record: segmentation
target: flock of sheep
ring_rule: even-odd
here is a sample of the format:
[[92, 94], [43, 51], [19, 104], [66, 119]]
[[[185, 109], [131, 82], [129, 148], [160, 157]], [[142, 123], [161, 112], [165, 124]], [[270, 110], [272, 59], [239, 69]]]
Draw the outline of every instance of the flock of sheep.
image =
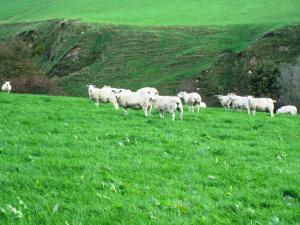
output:
[[[134, 92], [128, 89], [111, 88], [110, 86], [105, 86], [101, 88], [97, 88], [93, 85], [88, 85], [89, 98], [96, 101], [96, 106], [99, 106], [99, 102], [106, 103], [112, 103], [117, 110], [119, 106], [125, 109], [126, 116], [128, 113], [128, 109], [143, 109], [146, 117], [150, 116], [152, 108], [154, 108], [158, 111], [161, 118], [163, 118], [165, 113], [169, 113], [172, 114], [172, 120], [175, 120], [176, 115], [176, 111], [178, 111], [181, 119], [183, 119], [183, 109], [182, 102], [188, 106], [190, 112], [194, 112], [195, 107], [197, 107], [197, 112], [201, 108], [206, 108], [206, 104], [201, 101], [201, 97], [198, 93], [192, 92], [193, 93], [181, 92], [176, 96], [159, 96], [156, 88], [148, 87], [142, 88]], [[268, 111], [273, 118], [274, 105], [275, 101], [270, 98], [255, 98], [251, 96], [246, 96], [244, 97], [231, 93], [227, 95], [216, 95], [222, 106], [228, 109], [231, 108], [241, 110], [247, 110], [250, 116], [251, 112], [254, 116], [256, 111]], [[284, 113], [286, 114], [297, 115], [297, 108], [294, 106], [283, 106], [277, 110], [277, 113]]]
[[[226, 95], [216, 95], [216, 96], [221, 104], [225, 109], [229, 109], [230, 108], [240, 110], [247, 110], [247, 111], [250, 116], [251, 112], [254, 116], [256, 112], [257, 111], [261, 111], [265, 112], [266, 111], [270, 113], [271, 117], [275, 116], [274, 115], [273, 110], [274, 112], [274, 103], [276, 103], [276, 101], [270, 98], [256, 98], [252, 96], [239, 96], [233, 93], [230, 93]], [[284, 114], [297, 115], [297, 109], [295, 106], [287, 105], [288, 106], [283, 106], [276, 111], [277, 114]]]
[[[206, 104], [201, 99], [201, 97], [198, 93], [192, 92], [193, 93], [181, 92], [176, 96], [160, 96], [156, 88], [148, 87], [142, 88], [134, 92], [128, 89], [123, 89], [113, 88], [109, 86], [105, 86], [101, 88], [97, 88], [93, 85], [88, 85], [88, 90], [89, 98], [95, 101], [98, 108], [100, 102], [103, 103], [112, 103], [115, 109], [124, 108], [127, 116], [128, 112], [128, 109], [143, 110], [146, 117], [151, 115], [152, 108], [154, 108], [158, 111], [161, 118], [163, 118], [165, 113], [170, 113], [172, 116], [172, 120], [175, 120], [176, 115], [176, 111], [178, 111], [181, 119], [183, 119], [183, 106], [182, 102], [188, 106], [190, 112], [194, 113], [196, 107], [199, 114], [200, 108], [206, 108]], [[266, 111], [270, 113], [271, 117], [273, 117], [274, 105], [275, 101], [270, 98], [255, 98], [252, 96], [239, 96], [233, 93], [230, 93], [226, 95], [216, 95], [221, 105], [226, 109], [248, 110], [247, 111], [249, 115], [252, 113], [254, 116], [256, 111]], [[281, 107], [277, 110], [277, 114], [286, 114], [297, 115], [297, 107], [289, 105]], [[2, 86], [2, 91], [9, 93], [12, 88], [10, 81], [6, 81]]]

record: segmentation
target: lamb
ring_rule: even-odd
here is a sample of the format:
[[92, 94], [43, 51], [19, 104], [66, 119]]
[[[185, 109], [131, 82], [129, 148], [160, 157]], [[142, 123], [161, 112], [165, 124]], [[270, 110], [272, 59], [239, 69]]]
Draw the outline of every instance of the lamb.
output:
[[277, 109], [276, 113], [279, 114], [289, 114], [295, 116], [297, 115], [297, 108], [294, 106], [288, 105], [286, 106], [282, 106], [281, 108]]
[[181, 121], [183, 118], [183, 108], [182, 103], [179, 97], [173, 96], [156, 96], [153, 101], [154, 108], [156, 108], [159, 113], [160, 117], [162, 118], [164, 117], [164, 113], [167, 112], [172, 114], [172, 119], [174, 122], [176, 115], [176, 110], [179, 111]]
[[115, 94], [110, 87], [106, 86], [100, 89], [92, 85], [89, 85], [89, 93], [90, 99], [94, 99], [96, 103], [95, 103], [98, 108], [99, 106], [99, 102], [106, 103], [112, 103], [115, 109], [118, 110], [119, 108]]
[[229, 109], [231, 104], [231, 97], [235, 95], [233, 94], [230, 94], [226, 95], [215, 95], [218, 99], [220, 103], [225, 109]]
[[273, 110], [274, 112], [274, 103], [276, 103], [276, 101], [271, 99], [272, 98], [257, 98], [251, 97], [249, 98], [248, 99], [249, 103], [249, 107], [253, 113], [254, 116], [255, 114], [255, 112], [258, 111], [268, 111], [270, 113], [271, 117], [274, 117]]
[[197, 106], [197, 110], [199, 114], [199, 112], [201, 101], [201, 96], [197, 93], [194, 92], [190, 93], [184, 92], [180, 92], [177, 96], [181, 99], [183, 100], [184, 104], [188, 105], [189, 109], [190, 112], [194, 113], [194, 107]]
[[5, 81], [5, 82], [2, 86], [2, 91], [5, 92], [10, 93], [10, 92], [12, 88], [10, 82], [11, 81]]
[[152, 103], [152, 101], [154, 97], [151, 93], [145, 92], [147, 93], [142, 92], [142, 93], [128, 91], [124, 91], [117, 94], [116, 95], [119, 106], [123, 107], [125, 111], [125, 114], [128, 115], [128, 110], [129, 108], [137, 110], [143, 109], [144, 111], [145, 116], [148, 117], [151, 115]]

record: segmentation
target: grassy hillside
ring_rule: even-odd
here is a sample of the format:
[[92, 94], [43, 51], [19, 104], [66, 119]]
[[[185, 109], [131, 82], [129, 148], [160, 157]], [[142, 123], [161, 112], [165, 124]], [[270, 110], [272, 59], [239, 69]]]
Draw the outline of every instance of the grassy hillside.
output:
[[[135, 89], [145, 86], [155, 86], [163, 94], [174, 94], [180, 90], [198, 91], [209, 104], [216, 104], [213, 95], [230, 91], [263, 95], [277, 98], [279, 95], [270, 94], [269, 89], [277, 85], [276, 80], [265, 89], [262, 84], [260, 90], [254, 90], [247, 74], [248, 69], [256, 69], [255, 77], [264, 80], [260, 68], [249, 65], [254, 56], [258, 65], [271, 65], [277, 72], [282, 63], [294, 63], [300, 54], [299, 46], [300, 42], [299, 26], [300, 18], [299, 9], [300, 5], [299, 1], [291, 0], [285, 1], [249, 0], [233, 1], [194, 1], [150, 1], [146, 0], [138, 1], [64, 1], [60, 0], [52, 1], [4, 1], [0, 10], [0, 60], [2, 64], [0, 71], [0, 82], [9, 79], [18, 87], [26, 82], [22, 80], [27, 72], [19, 65], [27, 65], [31, 68], [35, 68], [36, 74], [47, 75], [47, 83], [57, 83], [58, 87], [54, 91], [42, 92], [80, 96], [86, 95], [85, 85], [91, 83], [101, 86], [108, 84], [118, 87]], [[19, 39], [27, 46], [25, 62], [19, 62], [23, 58], [16, 50], [8, 55], [10, 42]], [[285, 104], [296, 104], [297, 99]], [[279, 93], [274, 87], [273, 91]], [[15, 91], [21, 91], [17, 87]]]
[[[169, 115], [162, 121], [156, 113], [149, 119], [144, 118], [141, 111], [131, 111], [129, 116], [125, 117], [122, 111], [114, 111], [111, 105], [100, 106], [98, 110], [90, 100], [81, 98], [59, 97], [7, 94], [0, 93], [1, 112], [0, 137], [0, 224], [252, 224], [297, 224], [300, 219], [300, 194], [299, 153], [300, 123], [299, 117], [281, 116], [270, 117], [263, 112], [252, 118], [246, 114], [218, 109], [203, 109], [199, 114], [191, 115], [186, 111], [184, 120], [172, 122]], [[9, 209], [10, 205], [23, 213], [14, 213]]]
[[244, 24], [264, 24], [268, 23], [275, 24], [287, 24], [300, 22], [300, 17], [299, 13], [300, 7], [300, 2], [297, 0], [241, 0], [237, 1], [221, 0], [190, 0], [186, 1], [178, 0], [121, 0], [112, 0], [108, 1], [100, 0], [58, 0], [54, 1], [44, 0], [23, 0], [14, 1], [2, 0], [0, 12], [0, 21], [5, 22], [19, 22], [41, 20], [57, 18], [77, 19], [81, 19], [86, 22], [96, 22], [114, 24], [149, 25], [177, 25], [181, 26], [192, 25], [221, 25]]
[[[83, 24], [76, 21], [51, 20], [46, 22], [24, 23], [20, 29], [20, 24], [1, 25], [2, 40], [20, 37], [29, 47], [31, 57], [49, 77], [57, 77], [60, 84], [67, 93], [73, 95], [83, 95], [86, 91], [85, 84], [92, 83], [101, 86], [107, 84], [134, 89], [144, 86], [154, 86], [160, 89], [162, 93], [174, 93], [181, 89], [188, 88], [184, 81], [188, 78], [199, 75], [200, 71], [207, 69], [223, 49], [228, 49], [238, 52], [245, 48], [263, 33], [268, 32], [269, 26], [250, 26], [246, 25], [240, 26], [212, 27], [166, 27], [162, 28], [148, 27], [149, 28], [126, 26], [108, 26], [96, 24]], [[195, 88], [195, 78], [191, 84], [190, 90]], [[11, 79], [19, 74], [11, 74], [7, 79]], [[6, 76], [12, 71], [2, 74]]]

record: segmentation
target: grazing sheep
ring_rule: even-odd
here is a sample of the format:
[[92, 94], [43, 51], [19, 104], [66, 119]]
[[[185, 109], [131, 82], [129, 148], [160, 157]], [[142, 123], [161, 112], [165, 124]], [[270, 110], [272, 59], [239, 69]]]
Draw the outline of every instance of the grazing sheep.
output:
[[10, 92], [12, 88], [10, 82], [11, 81], [5, 81], [5, 82], [2, 86], [2, 91], [5, 92], [10, 93]]
[[173, 96], [156, 96], [153, 101], [154, 108], [156, 108], [159, 113], [160, 117], [162, 118], [164, 117], [164, 113], [167, 112], [172, 114], [172, 119], [174, 122], [176, 115], [176, 110], [178, 110], [180, 114], [180, 118], [182, 121], [183, 117], [183, 108], [182, 103], [179, 97]]
[[142, 88], [136, 91], [138, 93], [147, 93], [152, 95], [153, 96], [159, 95], [158, 94], [158, 93], [157, 89], [150, 87], [146, 87]]
[[206, 108], [207, 106], [205, 102], [201, 102], [200, 104], [200, 108]]
[[288, 105], [286, 106], [282, 106], [281, 108], [277, 109], [276, 113], [279, 114], [289, 114], [295, 116], [297, 115], [297, 108], [294, 106]]
[[153, 95], [148, 93], [149, 92], [144, 93], [144, 92], [141, 93], [128, 91], [124, 91], [117, 94], [116, 95], [119, 106], [123, 107], [125, 111], [126, 115], [128, 115], [128, 110], [129, 108], [137, 110], [143, 109], [146, 117], [150, 116], [152, 107], [152, 101], [154, 97]]
[[251, 96], [245, 96], [245, 97], [234, 95], [230, 95], [230, 97], [231, 105], [233, 109], [237, 109], [243, 111], [241, 110], [246, 109], [249, 115], [250, 115], [250, 112], [249, 99], [253, 97]]
[[184, 104], [188, 105], [189, 111], [193, 113], [194, 113], [194, 107], [197, 106], [197, 110], [199, 114], [199, 112], [201, 101], [201, 96], [197, 93], [194, 92], [190, 93], [184, 92], [180, 92], [177, 96], [181, 99], [183, 100]]
[[96, 103], [95, 103], [98, 108], [99, 106], [99, 102], [106, 103], [112, 103], [114, 107], [116, 110], [119, 109], [119, 108], [115, 94], [110, 87], [106, 86], [100, 89], [92, 85], [89, 85], [89, 95], [90, 99], [94, 99]]
[[88, 89], [89, 100], [90, 98], [92, 100], [93, 99], [92, 90], [92, 89], [97, 88], [93, 85], [87, 85]]
[[271, 99], [272, 98], [257, 98], [252, 97], [248, 98], [249, 103], [249, 107], [253, 113], [254, 116], [255, 114], [255, 112], [258, 111], [268, 111], [273, 118], [274, 114], [273, 115], [274, 108], [274, 103], [276, 103], [276, 101]]
[[[138, 93], [145, 94], [149, 94], [153, 96], [154, 97], [158, 95], [158, 90], [156, 88], [150, 87], [146, 87], [142, 88], [136, 91]], [[152, 104], [150, 104], [150, 108], [149, 111], [151, 117], [152, 105]]]
[[117, 94], [123, 92], [127, 91], [125, 92], [130, 92], [132, 91], [128, 89], [124, 89], [120, 88], [122, 89], [116, 88], [111, 88], [114, 93]]
[[233, 94], [230, 94], [226, 95], [215, 95], [218, 99], [220, 103], [225, 109], [229, 109], [231, 104], [231, 97], [235, 95]]

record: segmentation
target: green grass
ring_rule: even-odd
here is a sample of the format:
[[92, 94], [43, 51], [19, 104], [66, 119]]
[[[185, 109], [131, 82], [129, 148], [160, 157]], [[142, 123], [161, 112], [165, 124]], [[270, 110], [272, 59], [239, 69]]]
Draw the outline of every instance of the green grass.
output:
[[[300, 117], [280, 116], [270, 117], [265, 113], [259, 113], [254, 118], [242, 113], [213, 108], [203, 109], [199, 114], [191, 115], [186, 111], [184, 120], [172, 122], [168, 114], [164, 120], [160, 119], [156, 113], [149, 119], [145, 119], [141, 111], [131, 111], [128, 117], [124, 116], [122, 110], [116, 111], [109, 105], [102, 105], [97, 109], [92, 102], [84, 98], [57, 97], [9, 94], [0, 93], [0, 100], [0, 175], [0, 224], [7, 224], [290, 224], [300, 224], [300, 151], [299, 147], [300, 129]], [[23, 218], [17, 219], [7, 208], [9, 204], [23, 212]]]
[[1, 0], [0, 21], [5, 22], [17, 22], [41, 20], [57, 18], [80, 19], [86, 22], [96, 22], [114, 24], [147, 25], [177, 25], [181, 26], [192, 25], [221, 25], [244, 24], [262, 24], [266, 23], [279, 24], [287, 24], [300, 22], [300, 2], [297, 0], [240, 0], [236, 1], [222, 0], [190, 0], [186, 1], [178, 0], [121, 0], [112, 0], [108, 1], [100, 0], [58, 0], [54, 1], [42, 0], [19, 0], [15, 1]]

